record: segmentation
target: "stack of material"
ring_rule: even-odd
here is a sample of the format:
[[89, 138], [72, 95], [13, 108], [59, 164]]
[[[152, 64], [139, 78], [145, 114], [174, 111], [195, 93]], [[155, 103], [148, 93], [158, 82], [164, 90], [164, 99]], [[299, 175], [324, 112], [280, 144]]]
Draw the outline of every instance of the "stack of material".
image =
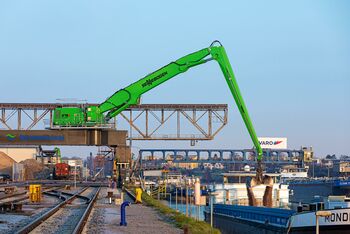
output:
[[263, 198], [263, 205], [267, 207], [272, 207], [273, 203], [272, 196], [273, 191], [273, 187], [271, 186], [266, 186], [265, 192]]
[[12, 169], [13, 165], [15, 162], [15, 160], [14, 160], [6, 154], [2, 152], [0, 152], [0, 173], [3, 174], [7, 174], [11, 176], [12, 176]]
[[43, 165], [34, 159], [27, 159], [23, 161], [20, 162], [23, 164], [24, 164], [25, 172], [25, 179], [28, 180], [36, 179], [36, 175], [42, 171], [43, 169]]
[[247, 193], [249, 202], [249, 206], [257, 206], [257, 201], [254, 194], [253, 189], [252, 187], [248, 187], [247, 185]]
[[51, 171], [48, 167], [44, 167], [42, 171], [39, 172], [34, 175], [35, 179], [41, 180], [44, 179], [49, 179], [50, 177]]
[[260, 180], [256, 177], [249, 179], [251, 180], [247, 180], [246, 189], [247, 187], [247, 193], [250, 207], [251, 206], [259, 206], [258, 201], [255, 197], [253, 189], [253, 187], [260, 185], [265, 185], [265, 191], [263, 197], [263, 206], [270, 207], [272, 207], [273, 203], [272, 195], [273, 191], [273, 185], [274, 183], [272, 177], [265, 175], [262, 179], [262, 181], [258, 181]]

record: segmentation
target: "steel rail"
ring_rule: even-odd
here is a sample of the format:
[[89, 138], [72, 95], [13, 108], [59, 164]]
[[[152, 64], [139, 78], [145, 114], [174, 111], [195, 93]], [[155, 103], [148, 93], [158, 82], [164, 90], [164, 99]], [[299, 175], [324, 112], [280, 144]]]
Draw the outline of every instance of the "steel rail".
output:
[[55, 197], [63, 201], [67, 200], [66, 199], [66, 197], [62, 196], [61, 195], [61, 194], [49, 192], [43, 192], [43, 194], [46, 194], [44, 195]]
[[83, 230], [87, 222], [88, 218], [95, 203], [97, 199], [98, 195], [100, 191], [100, 187], [99, 187], [93, 197], [91, 198], [89, 203], [85, 211], [82, 216], [73, 232], [73, 234], [78, 234], [82, 233]]
[[[26, 194], [26, 192], [22, 192], [24, 193], [12, 194], [11, 194], [5, 197], [0, 198], [0, 205], [2, 205], [10, 203], [16, 203], [21, 201], [28, 200], [29, 198]], [[58, 189], [56, 188], [50, 188], [52, 189], [47, 189], [42, 192], [45, 194], [46, 194], [46, 193], [51, 191], [55, 189]], [[16, 197], [20, 197], [18, 196], [24, 196], [22, 197], [8, 201], [3, 201], [3, 200]]]
[[62, 207], [69, 203], [77, 197], [77, 195], [81, 194], [83, 192], [89, 188], [87, 187], [85, 187], [85, 188], [80, 191], [79, 191], [64, 201], [63, 201], [51, 209], [40, 216], [30, 223], [23, 227], [18, 231], [15, 233], [20, 234], [26, 234], [28, 233], [37, 227], [46, 220], [54, 214]]
[[4, 196], [0, 197], [0, 201], [13, 197], [21, 196], [26, 195], [27, 192], [20, 192], [22, 193], [11, 194], [7, 194]]
[[[89, 204], [91, 199], [85, 196], [79, 195], [80, 194], [76, 195], [76, 197], [81, 199], [86, 200], [86, 204]], [[61, 194], [71, 196], [75, 194], [65, 192], [61, 192]]]

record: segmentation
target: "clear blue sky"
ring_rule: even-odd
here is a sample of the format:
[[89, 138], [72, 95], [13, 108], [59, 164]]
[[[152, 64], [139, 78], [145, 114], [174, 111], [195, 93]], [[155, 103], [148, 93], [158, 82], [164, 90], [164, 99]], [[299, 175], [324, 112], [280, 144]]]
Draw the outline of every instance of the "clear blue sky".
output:
[[[179, 57], [207, 46], [215, 39], [220, 40], [225, 46], [252, 118], [259, 136], [288, 136], [289, 148], [298, 148], [302, 145], [313, 146], [318, 156], [322, 156], [329, 153], [350, 154], [350, 13], [350, 1], [342, 1], [202, 1], [33, 1], [1, 1], [0, 6], [0, 62], [1, 102], [55, 102], [56, 98], [69, 97], [87, 99], [91, 102], [101, 102], [119, 88], [123, 87]], [[251, 148], [251, 142], [220, 71], [214, 62], [194, 69], [172, 80], [143, 96], [143, 103], [229, 103], [229, 124], [214, 141], [199, 143], [198, 147], [233, 148]], [[153, 147], [155, 143], [134, 143], [139, 147]], [[190, 147], [187, 143], [177, 143], [177, 147]], [[166, 147], [170, 144], [162, 142], [156, 145]]]

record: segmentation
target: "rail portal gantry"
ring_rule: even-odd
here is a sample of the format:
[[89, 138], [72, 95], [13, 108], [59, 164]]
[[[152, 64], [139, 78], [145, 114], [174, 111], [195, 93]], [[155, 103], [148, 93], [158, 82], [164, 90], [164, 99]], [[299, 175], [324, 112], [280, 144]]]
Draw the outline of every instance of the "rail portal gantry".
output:
[[[212, 140], [219, 131], [227, 124], [228, 117], [228, 109], [227, 104], [143, 104], [132, 106], [124, 111], [114, 120], [113, 129], [118, 130], [129, 130], [128, 140], [189, 140], [193, 141], [200, 140]], [[84, 104], [58, 103], [0, 103], [0, 129], [5, 130], [27, 130], [48, 128], [52, 129], [52, 115], [55, 108], [68, 106], [73, 107], [94, 106], [99, 104]], [[40, 124], [46, 120], [46, 125]]]

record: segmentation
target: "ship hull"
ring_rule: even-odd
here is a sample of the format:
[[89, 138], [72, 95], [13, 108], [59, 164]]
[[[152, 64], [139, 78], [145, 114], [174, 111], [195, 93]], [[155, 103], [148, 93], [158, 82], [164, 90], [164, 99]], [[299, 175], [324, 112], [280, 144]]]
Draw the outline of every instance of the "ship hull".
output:
[[[251, 207], [247, 206], [245, 209], [241, 206], [214, 204], [213, 222], [213, 226], [218, 229], [224, 234], [247, 233], [256, 233], [273, 234], [292, 233], [294, 234], [315, 233], [316, 229], [316, 223], [315, 212], [306, 212], [298, 213], [288, 210], [274, 208], [256, 207]], [[350, 233], [350, 209], [347, 208], [329, 210], [333, 214], [329, 217], [319, 217], [319, 228], [321, 233]], [[205, 221], [210, 223], [210, 213], [207, 209], [205, 212]]]
[[305, 203], [309, 203], [314, 201], [315, 197], [327, 197], [333, 195], [341, 195], [350, 196], [350, 181], [328, 180], [312, 180], [310, 181], [303, 181], [297, 182], [299, 181], [289, 182], [288, 184], [292, 194], [289, 199], [290, 202], [297, 203], [301, 202]]

